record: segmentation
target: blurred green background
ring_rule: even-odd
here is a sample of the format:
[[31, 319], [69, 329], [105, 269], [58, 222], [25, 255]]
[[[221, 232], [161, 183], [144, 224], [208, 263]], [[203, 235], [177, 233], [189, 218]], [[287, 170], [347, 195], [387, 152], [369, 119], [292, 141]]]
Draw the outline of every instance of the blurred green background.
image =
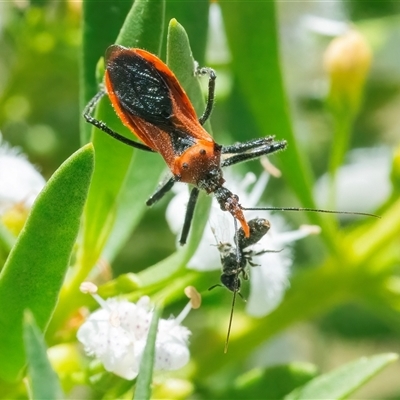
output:
[[[325, 172], [332, 144], [332, 121], [325, 104], [328, 85], [322, 62], [323, 55], [332, 37], [318, 32], [316, 20], [310, 20], [310, 16], [350, 21], [363, 33], [373, 51], [372, 67], [366, 84], [363, 105], [354, 123], [350, 148], [385, 148], [389, 164], [400, 137], [400, 2], [277, 2], [282, 69], [292, 113], [292, 122], [300, 148], [309, 161], [316, 178]], [[61, 163], [80, 146], [79, 128], [82, 124], [79, 100], [81, 27], [81, 3], [74, 1], [12, 1], [0, 3], [0, 127], [4, 140], [23, 149], [47, 179]], [[399, 322], [392, 323], [382, 310], [372, 310], [359, 303], [341, 305], [321, 317], [297, 325], [264, 346], [261, 351], [271, 363], [298, 360], [314, 362], [325, 372], [359, 356], [387, 351], [400, 351]], [[192, 15], [182, 11], [179, 2], [167, 2], [166, 22], [173, 16], [185, 27], [190, 38], [195, 59], [201, 64], [215, 67], [218, 73], [216, 106], [211, 118], [214, 134], [219, 143], [229, 143], [249, 137], [263, 137], [264, 132], [254, 118], [246, 96], [232, 73], [233, 54], [216, 51], [213, 37], [198, 34], [207, 30], [208, 21], [196, 16], [203, 15], [209, 3], [200, 1], [192, 4]], [[167, 201], [147, 211], [139, 225], [112, 265], [115, 275], [127, 272], [137, 272], [163, 259], [175, 250], [175, 237], [170, 233], [164, 217]], [[400, 398], [400, 391], [397, 379], [400, 370], [398, 365], [390, 368], [360, 393], [359, 398]], [[294, 268], [300, 270], [315, 265], [324, 259], [326, 251], [318, 238], [309, 238], [296, 245]], [[192, 313], [187, 324], [196, 332], [196, 326], [228, 313], [231, 298], [225, 293], [210, 299], [198, 314]], [[264, 199], [273, 205], [300, 205], [285, 179], [271, 181]], [[127, 2], [107, 16], [110, 23], [109, 37], [116, 37], [118, 30], [131, 4]], [[299, 214], [285, 214], [286, 219], [294, 226], [308, 221], [306, 216]], [[246, 360], [247, 366], [259, 364], [260, 355], [254, 354]], [[202, 339], [207, 340], [207, 328], [192, 340], [198, 346]], [[259, 173], [262, 166], [252, 163], [241, 168]], [[99, 58], [108, 44], [99, 39]], [[393, 271], [399, 273], [398, 254], [392, 263]], [[217, 272], [208, 275], [212, 283], [219, 280]], [[274, 160], [278, 165], [285, 162], [285, 154]], [[240, 304], [235, 317], [240, 325]], [[379, 187], [380, 182], [371, 182], [371, 188]]]

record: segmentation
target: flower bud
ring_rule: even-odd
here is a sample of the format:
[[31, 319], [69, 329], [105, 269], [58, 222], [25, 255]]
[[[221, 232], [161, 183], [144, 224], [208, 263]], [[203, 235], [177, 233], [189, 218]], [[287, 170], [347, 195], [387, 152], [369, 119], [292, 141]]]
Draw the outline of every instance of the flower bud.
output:
[[330, 90], [328, 98], [328, 102], [334, 113], [340, 116], [347, 115], [353, 118], [358, 111], [360, 103], [362, 92], [366, 77], [370, 67], [372, 55], [371, 49], [362, 35], [353, 29], [343, 35], [336, 38], [331, 42], [326, 51], [324, 57], [324, 67], [329, 75], [330, 81]]
[[22, 203], [17, 203], [6, 211], [3, 215], [0, 215], [0, 220], [14, 236], [18, 236], [24, 225], [28, 216], [30, 209]]

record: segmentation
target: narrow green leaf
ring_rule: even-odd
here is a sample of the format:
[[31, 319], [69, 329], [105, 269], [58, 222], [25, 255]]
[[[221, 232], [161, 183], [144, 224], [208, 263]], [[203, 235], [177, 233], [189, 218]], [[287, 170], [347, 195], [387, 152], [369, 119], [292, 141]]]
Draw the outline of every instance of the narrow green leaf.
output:
[[[206, 106], [204, 97], [198, 79], [195, 75], [195, 61], [193, 57], [187, 33], [183, 27], [176, 19], [172, 19], [169, 25], [167, 43], [167, 63], [176, 76], [188, 95], [199, 117], [204, 111]], [[210, 132], [211, 127], [208, 121], [205, 126], [208, 132]]]
[[0, 377], [9, 381], [15, 380], [25, 363], [22, 335], [22, 324], [23, 312], [27, 307], [31, 310], [41, 330], [45, 329], [54, 310], [65, 274], [69, 264], [72, 249], [79, 229], [81, 216], [89, 186], [93, 168], [93, 149], [92, 145], [87, 145], [69, 158], [54, 174], [38, 197], [32, 209], [27, 221], [16, 242], [11, 252], [0, 276], [0, 355]]
[[135, 1], [126, 18], [117, 38], [116, 43], [128, 47], [139, 47], [147, 50], [155, 54], [160, 54], [162, 41], [162, 37], [164, 29], [165, 4], [165, 0], [141, 0], [139, 1]]
[[64, 398], [58, 377], [52, 368], [47, 357], [47, 348], [42, 334], [36, 324], [33, 314], [26, 310], [24, 317], [24, 340], [28, 364], [28, 373], [31, 381], [32, 399], [59, 399]]
[[116, 210], [115, 221], [104, 249], [101, 256], [109, 262], [112, 262], [121, 249], [126, 243], [133, 229], [139, 222], [143, 214], [146, 201], [154, 192], [162, 170], [166, 168], [165, 163], [161, 156], [143, 151], [135, 151], [125, 180], [118, 198], [118, 206]]
[[184, 26], [190, 39], [191, 47], [192, 48], [194, 57], [201, 66], [205, 66], [205, 53], [206, 49], [208, 28], [209, 0], [197, 0], [196, 2], [184, 1], [186, 2], [169, 1], [166, 5], [166, 20], [168, 21], [174, 18]]
[[162, 307], [156, 307], [154, 311], [145, 347], [143, 355], [140, 366], [139, 374], [137, 378], [136, 387], [133, 399], [140, 400], [145, 400], [150, 399], [152, 393], [151, 388], [154, 365], [155, 355], [155, 345], [157, 337], [158, 325], [159, 319], [161, 315], [162, 311]]
[[[85, 219], [83, 239], [83, 247], [80, 259], [80, 264], [83, 269], [81, 276], [86, 275], [99, 258], [108, 239], [115, 226], [117, 216], [119, 222], [116, 226], [121, 228], [121, 221], [125, 221], [125, 232], [113, 242], [118, 244], [118, 240], [126, 236], [146, 207], [143, 201], [143, 196], [149, 194], [144, 192], [139, 195], [130, 196], [130, 202], [126, 200], [127, 193], [122, 194], [127, 182], [131, 186], [136, 186], [137, 182], [144, 179], [156, 186], [163, 163], [155, 161], [159, 155], [149, 153], [145, 155], [149, 160], [145, 167], [139, 163], [144, 159], [140, 156], [133, 158], [134, 150], [112, 138], [98, 129], [94, 129], [93, 143], [96, 151], [96, 161], [94, 174], [85, 211]], [[154, 1], [147, 0], [135, 2], [127, 17], [118, 37], [116, 43], [129, 47], [141, 47], [157, 54], [160, 49], [164, 17], [164, 1], [160, 0]], [[96, 116], [99, 120], [106, 121], [107, 125], [118, 132], [125, 133], [128, 137], [132, 137], [132, 133], [122, 125], [110, 104], [108, 99], [104, 97], [99, 106]], [[108, 248], [109, 254], [115, 253], [114, 249]], [[131, 207], [126, 207], [129, 202]], [[122, 204], [119, 199], [123, 199]]]
[[281, 399], [295, 388], [305, 384], [316, 376], [317, 370], [313, 364], [296, 362], [289, 364], [270, 367], [265, 369], [258, 368], [250, 371], [244, 374], [235, 380], [232, 390], [222, 397], [232, 399], [258, 398], [261, 399]]
[[387, 353], [369, 357], [364, 357], [340, 367], [329, 373], [320, 376], [314, 379], [301, 388], [295, 390], [284, 398], [286, 400], [293, 400], [330, 399], [334, 400], [347, 398], [365, 383], [380, 372], [385, 367], [398, 359], [398, 355], [393, 353]]
[[[109, 45], [113, 43], [128, 12], [131, 6], [132, 2], [121, 0], [102, 0], [100, 9], [98, 0], [84, 0], [82, 6], [83, 17], [82, 22], [82, 51], [80, 75], [80, 109], [82, 110], [88, 102], [98, 91], [98, 82], [96, 81], [95, 72], [96, 65], [100, 57], [104, 56], [104, 51]], [[81, 141], [82, 145], [90, 141], [91, 134], [92, 130], [91, 125], [87, 124], [85, 120], [81, 117], [80, 121]]]

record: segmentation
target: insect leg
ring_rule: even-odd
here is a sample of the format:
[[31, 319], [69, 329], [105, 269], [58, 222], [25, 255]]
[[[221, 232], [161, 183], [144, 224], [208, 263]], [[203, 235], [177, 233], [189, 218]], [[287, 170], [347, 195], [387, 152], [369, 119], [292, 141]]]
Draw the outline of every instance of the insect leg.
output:
[[151, 206], [161, 199], [173, 186], [175, 182], [175, 177], [171, 177], [166, 183], [161, 185], [156, 191], [146, 202], [146, 206]]
[[205, 125], [204, 124], [208, 119], [212, 111], [214, 103], [215, 91], [215, 85], [216, 75], [214, 70], [210, 68], [204, 67], [203, 68], [199, 68], [196, 70], [196, 74], [199, 75], [209, 75], [208, 94], [207, 103], [206, 108], [203, 114], [198, 120], [201, 125]]
[[268, 137], [253, 139], [252, 139], [248, 141], [226, 146], [222, 146], [221, 150], [222, 154], [233, 154], [242, 153], [248, 150], [249, 150], [263, 146], [270, 145], [274, 143], [274, 139], [273, 135]]
[[141, 143], [129, 139], [110, 129], [105, 123], [94, 118], [92, 115], [95, 107], [103, 96], [107, 93], [102, 89], [92, 98], [86, 106], [83, 111], [83, 116], [87, 122], [93, 125], [97, 128], [103, 131], [112, 137], [125, 144], [138, 149], [147, 151], [154, 152], [154, 150], [147, 146]]
[[264, 155], [270, 154], [275, 152], [286, 148], [286, 141], [282, 141], [278, 142], [274, 142], [271, 144], [263, 146], [257, 148], [253, 151], [249, 152], [243, 151], [241, 154], [240, 152], [232, 156], [225, 159], [221, 162], [221, 166], [224, 167], [247, 161], [258, 158]]
[[196, 204], [199, 194], [199, 189], [195, 187], [191, 191], [189, 200], [187, 206], [184, 223], [181, 235], [179, 242], [182, 246], [186, 243], [187, 239], [190, 229], [193, 217]]

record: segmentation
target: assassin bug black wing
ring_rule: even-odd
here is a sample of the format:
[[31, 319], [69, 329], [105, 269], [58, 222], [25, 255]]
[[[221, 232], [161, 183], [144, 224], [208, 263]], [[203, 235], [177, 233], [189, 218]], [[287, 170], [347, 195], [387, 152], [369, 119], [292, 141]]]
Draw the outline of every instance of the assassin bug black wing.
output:
[[132, 116], [139, 117], [155, 125], [166, 125], [172, 127], [172, 123], [170, 120], [173, 115], [173, 111], [171, 102], [169, 98], [169, 89], [162, 77], [155, 67], [145, 59], [137, 56], [135, 52], [127, 51], [122, 47], [113, 45], [109, 47], [106, 52], [107, 68], [107, 75], [109, 80], [113, 82], [113, 92], [121, 107], [124, 110]]

